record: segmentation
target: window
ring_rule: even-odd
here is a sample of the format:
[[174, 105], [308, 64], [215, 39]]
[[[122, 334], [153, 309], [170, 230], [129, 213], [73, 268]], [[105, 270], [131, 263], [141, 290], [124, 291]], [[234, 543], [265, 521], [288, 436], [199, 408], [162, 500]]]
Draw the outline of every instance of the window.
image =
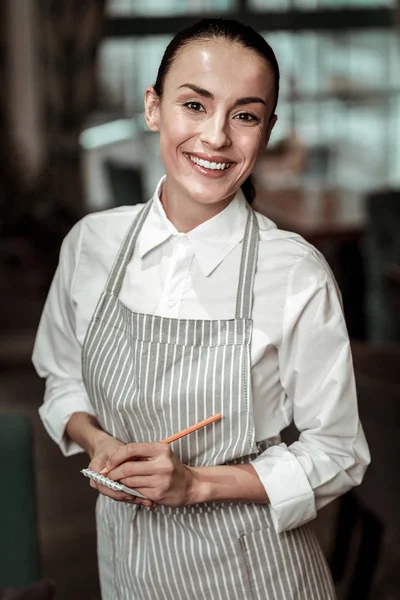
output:
[[337, 159], [331, 162], [333, 166], [330, 176], [333, 180], [337, 179], [339, 169], [343, 184], [360, 189], [374, 185], [399, 182], [400, 126], [400, 75], [398, 68], [400, 57], [400, 44], [394, 32], [374, 30], [370, 31], [323, 34], [309, 33], [264, 33], [266, 38], [275, 50], [282, 73], [282, 91], [278, 111], [280, 117], [273, 139], [281, 139], [293, 132], [309, 146], [326, 146]]
[[136, 38], [108, 39], [101, 44], [99, 55], [99, 70], [101, 86], [101, 109], [120, 116], [131, 117], [143, 111], [143, 100], [146, 87], [153, 84], [156, 78], [158, 68], [165, 48], [172, 36], [161, 35]]
[[[392, 19], [390, 12], [396, 5], [396, 0], [109, 0], [108, 11], [110, 18], [146, 18], [146, 30], [151, 33], [145, 36], [139, 31], [127, 37], [109, 37], [104, 40], [99, 51], [99, 70], [100, 90], [97, 114], [92, 118], [96, 122], [117, 122], [120, 132], [125, 119], [140, 131], [144, 132], [143, 101], [145, 88], [155, 82], [160, 59], [173, 32], [160, 33], [164, 20], [159, 17], [199, 18], [203, 12], [231, 15], [244, 20], [253, 18], [260, 28], [267, 28], [275, 19], [268, 20], [267, 11], [280, 11], [281, 15], [271, 30], [262, 32], [276, 52], [282, 73], [281, 95], [278, 107], [279, 120], [271, 139], [271, 145], [294, 133], [310, 148], [324, 148], [330, 155], [328, 179], [358, 189], [381, 185], [400, 185], [400, 179], [400, 39], [389, 26]], [[359, 28], [326, 30], [326, 22], [319, 25], [320, 31], [277, 29], [284, 23], [289, 9], [313, 11], [333, 10], [340, 16], [340, 11], [349, 8], [386, 10], [387, 25], [381, 30], [375, 21], [371, 23], [372, 29]]]
[[108, 13], [113, 16], [126, 16], [139, 15], [148, 17], [172, 15], [182, 15], [195, 14], [200, 15], [204, 12], [222, 12], [232, 10], [236, 8], [236, 4], [235, 0], [109, 0]]
[[396, 0], [248, 0], [248, 4], [249, 8], [258, 11], [265, 11], [269, 10], [280, 11], [287, 11], [288, 9], [309, 10], [315, 10], [329, 8], [337, 9], [356, 8], [376, 8], [381, 7], [392, 8], [396, 8]]

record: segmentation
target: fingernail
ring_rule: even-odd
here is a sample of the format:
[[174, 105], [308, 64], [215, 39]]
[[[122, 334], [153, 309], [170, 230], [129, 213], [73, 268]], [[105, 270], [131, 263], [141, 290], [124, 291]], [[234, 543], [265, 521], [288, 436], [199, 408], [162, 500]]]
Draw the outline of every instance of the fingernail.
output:
[[99, 473], [103, 475], [111, 471], [112, 470], [107, 467], [106, 467], [102, 469]]

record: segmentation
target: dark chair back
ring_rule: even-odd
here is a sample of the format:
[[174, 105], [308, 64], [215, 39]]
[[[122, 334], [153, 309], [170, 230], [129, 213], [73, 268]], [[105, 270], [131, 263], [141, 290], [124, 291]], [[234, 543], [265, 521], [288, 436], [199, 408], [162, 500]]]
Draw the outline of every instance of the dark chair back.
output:
[[[400, 452], [400, 344], [396, 343], [353, 343], [352, 348], [359, 404], [360, 417], [371, 452], [371, 463], [360, 486], [353, 489], [342, 498], [331, 565], [335, 582], [343, 582], [350, 563], [353, 569], [349, 579], [349, 588], [344, 600], [352, 600], [356, 598], [385, 600], [399, 597], [392, 595], [393, 580], [399, 585], [398, 566], [393, 570], [395, 553], [390, 549], [390, 538], [398, 540], [400, 536], [400, 514], [398, 509], [400, 501], [400, 489], [398, 473], [398, 459]], [[383, 580], [377, 581], [379, 573], [384, 574]]]
[[391, 290], [388, 284], [387, 275], [388, 267], [392, 264], [400, 266], [400, 190], [389, 190], [372, 193], [368, 196], [366, 204], [368, 222], [365, 240], [365, 268], [367, 287], [368, 338], [377, 341], [400, 341], [400, 328], [398, 315], [394, 309], [391, 297]]
[[120, 206], [133, 205], [145, 202], [143, 180], [142, 172], [141, 168], [129, 165], [125, 165], [108, 159], [105, 163], [106, 173], [109, 181], [114, 200], [115, 206]]

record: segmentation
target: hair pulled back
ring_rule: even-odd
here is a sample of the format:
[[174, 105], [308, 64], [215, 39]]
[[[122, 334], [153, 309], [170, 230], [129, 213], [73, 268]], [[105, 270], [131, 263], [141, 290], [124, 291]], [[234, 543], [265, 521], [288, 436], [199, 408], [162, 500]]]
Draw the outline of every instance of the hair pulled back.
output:
[[[167, 46], [159, 67], [154, 89], [160, 99], [162, 98], [165, 79], [178, 53], [188, 44], [195, 41], [222, 39], [240, 44], [245, 48], [249, 48], [253, 50], [264, 59], [272, 71], [274, 78], [276, 96], [271, 118], [275, 112], [278, 100], [280, 75], [278, 63], [273, 50], [263, 37], [251, 27], [235, 20], [220, 18], [207, 18], [196, 22], [177, 33]], [[251, 204], [255, 196], [255, 189], [250, 175], [241, 186], [247, 201]]]

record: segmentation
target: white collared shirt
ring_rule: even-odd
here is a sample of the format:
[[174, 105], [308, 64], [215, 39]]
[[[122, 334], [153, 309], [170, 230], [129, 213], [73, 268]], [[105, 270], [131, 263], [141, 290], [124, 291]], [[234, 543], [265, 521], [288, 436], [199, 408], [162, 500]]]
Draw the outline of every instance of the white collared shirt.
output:
[[[268, 493], [276, 529], [283, 532], [315, 518], [316, 510], [360, 482], [370, 459], [367, 445], [359, 420], [350, 346], [342, 311], [340, 296], [330, 270], [321, 254], [298, 235], [280, 230], [267, 218], [256, 213], [260, 231], [259, 254], [254, 286], [253, 317], [254, 326], [251, 345], [252, 383], [256, 439], [276, 441], [252, 463]], [[240, 258], [247, 213], [245, 200], [241, 190], [223, 211], [186, 234], [179, 233], [167, 218], [159, 198], [161, 180], [154, 194], [152, 207], [141, 231], [120, 292], [120, 300], [133, 311], [173, 318], [200, 319], [229, 319], [234, 317]], [[33, 352], [33, 363], [39, 375], [46, 378], [45, 398], [39, 413], [48, 432], [67, 456], [83, 450], [65, 435], [66, 424], [74, 411], [94, 413], [81, 377], [81, 349], [90, 320], [124, 236], [142, 206], [136, 205], [90, 214], [75, 225], [62, 244], [59, 264], [43, 312]], [[290, 446], [280, 442], [280, 432], [294, 420], [301, 436]]]

